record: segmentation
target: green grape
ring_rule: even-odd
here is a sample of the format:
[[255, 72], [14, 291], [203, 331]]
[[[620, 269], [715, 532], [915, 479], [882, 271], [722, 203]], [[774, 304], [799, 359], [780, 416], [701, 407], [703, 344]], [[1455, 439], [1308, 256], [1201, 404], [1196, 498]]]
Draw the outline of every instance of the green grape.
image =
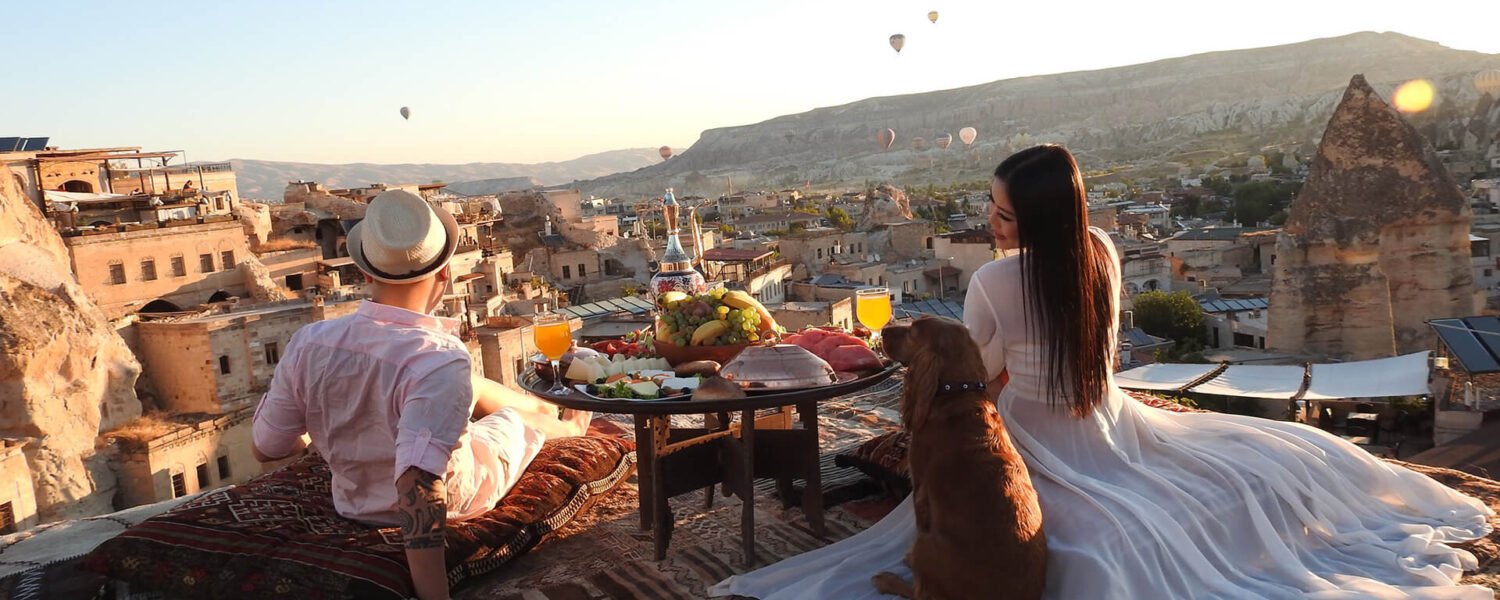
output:
[[749, 342], [755, 342], [759, 341], [759, 337], [756, 333], [752, 332], [745, 335]]
[[743, 312], [739, 309], [734, 309], [729, 311], [729, 315], [733, 318], [737, 320], [743, 316]]
[[753, 331], [754, 327], [750, 324], [749, 323], [745, 323], [741, 325], [741, 329], [742, 329], [747, 332]]

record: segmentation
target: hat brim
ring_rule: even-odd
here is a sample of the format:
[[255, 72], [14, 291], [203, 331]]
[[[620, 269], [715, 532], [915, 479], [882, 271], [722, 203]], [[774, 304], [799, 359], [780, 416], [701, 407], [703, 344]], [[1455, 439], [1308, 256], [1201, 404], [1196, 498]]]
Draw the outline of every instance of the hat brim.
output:
[[432, 277], [448, 263], [456, 252], [459, 236], [458, 225], [455, 218], [447, 211], [438, 207], [431, 207], [445, 230], [446, 240], [442, 253], [425, 267], [404, 275], [395, 275], [381, 272], [368, 263], [363, 250], [362, 221], [351, 228], [347, 236], [346, 245], [350, 257], [359, 270], [372, 279], [386, 283], [401, 284], [418, 282]]

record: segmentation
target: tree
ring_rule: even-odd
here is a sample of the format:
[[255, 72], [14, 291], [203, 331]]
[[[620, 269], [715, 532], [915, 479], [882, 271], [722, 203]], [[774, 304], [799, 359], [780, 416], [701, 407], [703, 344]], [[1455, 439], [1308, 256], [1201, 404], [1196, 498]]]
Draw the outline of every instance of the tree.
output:
[[1211, 176], [1203, 179], [1201, 184], [1205, 187], [1213, 191], [1216, 195], [1225, 196], [1232, 194], [1233, 188], [1229, 181], [1221, 177], [1215, 176]]
[[1149, 334], [1174, 340], [1179, 345], [1185, 347], [1189, 341], [1201, 341], [1203, 316], [1202, 309], [1194, 298], [1185, 291], [1169, 293], [1157, 290], [1137, 294], [1132, 301], [1132, 309], [1136, 324]]
[[850, 231], [854, 229], [855, 224], [851, 216], [843, 209], [839, 207], [829, 207], [826, 214], [829, 221], [833, 226], [846, 231]]

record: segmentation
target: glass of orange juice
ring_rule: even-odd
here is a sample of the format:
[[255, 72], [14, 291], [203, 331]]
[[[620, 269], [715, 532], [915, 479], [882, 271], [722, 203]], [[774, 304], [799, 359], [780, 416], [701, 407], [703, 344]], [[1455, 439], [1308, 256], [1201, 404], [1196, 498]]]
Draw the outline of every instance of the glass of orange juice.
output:
[[855, 300], [856, 315], [859, 322], [871, 331], [872, 342], [878, 340], [880, 331], [892, 319], [892, 307], [890, 294], [887, 287], [876, 287], [857, 290]]
[[549, 360], [554, 374], [552, 387], [548, 390], [548, 394], [565, 394], [568, 390], [564, 383], [564, 378], [560, 366], [560, 359], [572, 345], [570, 325], [566, 315], [550, 312], [536, 315], [533, 326], [533, 339], [537, 347]]

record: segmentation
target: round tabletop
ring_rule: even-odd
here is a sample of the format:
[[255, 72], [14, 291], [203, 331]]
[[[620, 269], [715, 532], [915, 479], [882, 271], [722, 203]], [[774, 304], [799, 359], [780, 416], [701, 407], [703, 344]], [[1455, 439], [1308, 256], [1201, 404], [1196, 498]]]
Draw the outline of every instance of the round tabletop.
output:
[[728, 400], [665, 399], [661, 400], [623, 400], [596, 399], [572, 388], [565, 395], [548, 394], [551, 385], [529, 368], [521, 378], [520, 384], [529, 392], [551, 403], [570, 409], [615, 414], [649, 415], [702, 414], [772, 408], [791, 405], [809, 401], [819, 401], [861, 391], [889, 378], [902, 366], [891, 360], [879, 371], [845, 382], [812, 388], [766, 393], [752, 393], [745, 398]]

